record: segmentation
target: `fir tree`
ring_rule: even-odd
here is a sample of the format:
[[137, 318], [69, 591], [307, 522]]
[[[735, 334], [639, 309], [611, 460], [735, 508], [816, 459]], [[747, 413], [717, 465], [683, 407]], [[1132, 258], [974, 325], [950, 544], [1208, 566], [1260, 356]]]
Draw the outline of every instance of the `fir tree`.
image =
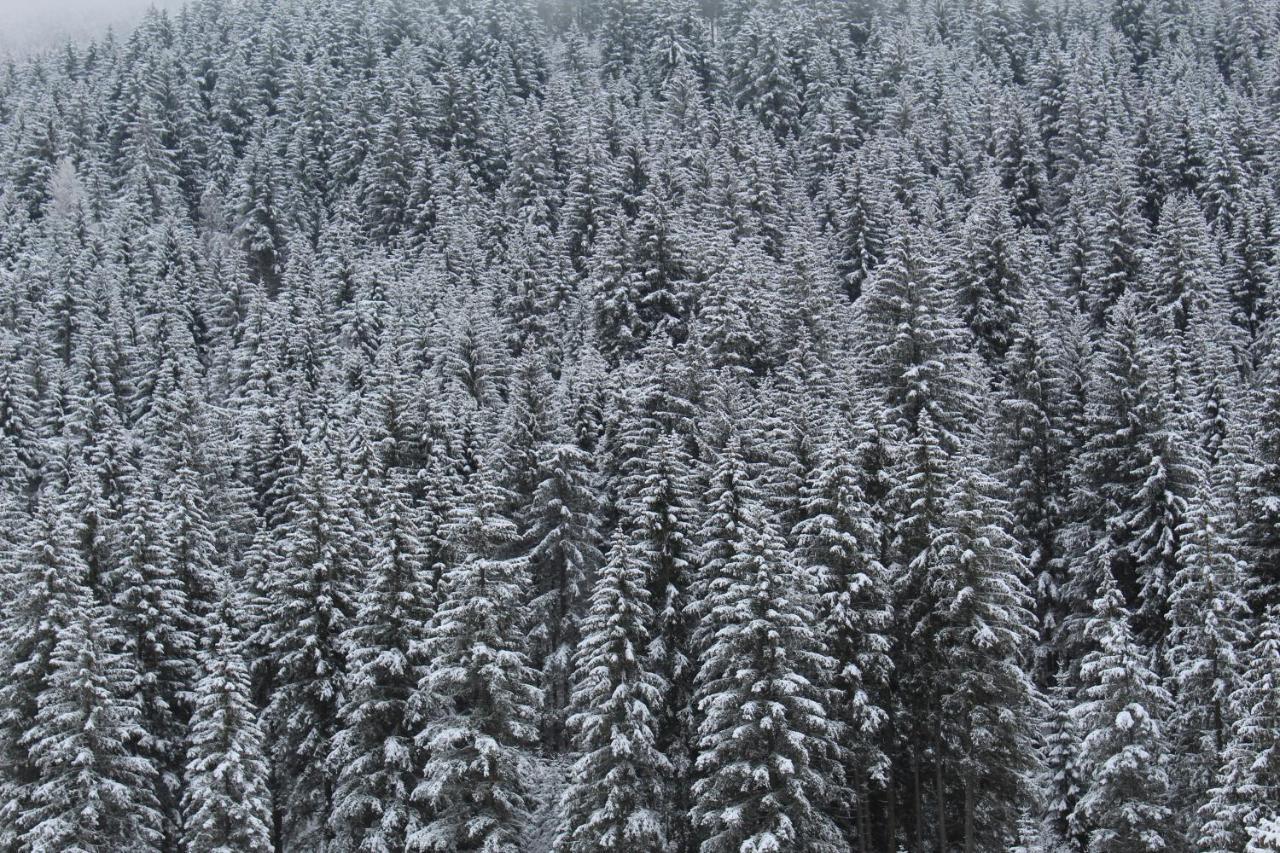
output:
[[545, 705], [542, 742], [551, 749], [561, 749], [564, 729], [564, 715], [570, 704], [571, 657], [579, 639], [579, 622], [587, 585], [600, 563], [598, 501], [593, 486], [587, 455], [563, 435], [539, 447], [538, 475], [542, 478], [534, 493], [528, 515], [532, 545], [529, 557], [534, 593], [530, 606], [531, 614], [538, 626], [529, 638], [536, 659], [541, 661]]
[[698, 609], [706, 615], [702, 628], [704, 651], [696, 680], [699, 723], [698, 777], [693, 787], [692, 822], [702, 836], [702, 851], [793, 849], [839, 851], [843, 841], [825, 806], [843, 781], [838, 762], [838, 724], [831, 718], [824, 689], [833, 662], [827, 655], [811, 609], [816, 593], [811, 579], [791, 561], [760, 501], [742, 492], [741, 457], [731, 444], [712, 477], [714, 524], [724, 539], [708, 542], [709, 553], [701, 568], [705, 580]]
[[75, 602], [76, 612], [62, 631], [50, 659], [52, 670], [46, 687], [39, 693], [37, 718], [23, 740], [38, 771], [32, 806], [23, 817], [22, 848], [35, 851], [72, 850], [113, 850], [146, 851], [163, 849], [159, 803], [155, 797], [156, 768], [148, 758], [132, 753], [128, 743], [139, 736], [140, 711], [137, 699], [128, 692], [135, 675], [126, 656], [110, 651], [110, 629], [86, 596]]
[[425, 759], [414, 740], [425, 713], [432, 709], [415, 693], [426, 663], [422, 652], [435, 595], [418, 521], [419, 510], [410, 501], [408, 476], [396, 471], [382, 490], [368, 576], [357, 598], [354, 616], [341, 637], [347, 661], [342, 703], [338, 709], [339, 728], [333, 740], [330, 762], [338, 769], [331, 817], [337, 844], [351, 850], [382, 851], [402, 850], [407, 836], [421, 825], [420, 805], [411, 800]]
[[803, 517], [794, 530], [802, 565], [816, 580], [821, 602], [819, 610], [825, 643], [835, 665], [831, 684], [839, 698], [831, 700], [833, 715], [842, 725], [840, 740], [847, 784], [856, 796], [856, 834], [864, 846], [870, 842], [869, 794], [887, 783], [888, 760], [881, 745], [882, 732], [887, 722], [886, 693], [892, 663], [889, 658], [891, 615], [887, 574], [881, 560], [884, 536], [861, 485], [861, 474], [851, 453], [852, 437], [840, 430], [825, 438], [802, 494]]
[[239, 597], [227, 590], [215, 624], [215, 638], [200, 654], [200, 677], [194, 688], [193, 709], [189, 730], [182, 806], [184, 848], [195, 853], [272, 850], [271, 831], [272, 816], [268, 783], [269, 770], [263, 736], [250, 695], [250, 677], [233, 621], [239, 608]]
[[[64, 507], [41, 491], [30, 519], [5, 556], [5, 605], [2, 611], [3, 651], [0, 684], [0, 747], [3, 757], [0, 767], [0, 818], [0, 841], [6, 849], [19, 849], [21, 830], [35, 805], [43, 774], [30, 749], [29, 739], [41, 716], [39, 697], [48, 689], [54, 674], [54, 653], [60, 638], [69, 631], [74, 620], [87, 618], [91, 593], [87, 586], [88, 569], [70, 536], [75, 528]], [[125, 734], [135, 736], [138, 730], [130, 727]]]
[[[1021, 556], [1008, 532], [1011, 520], [996, 496], [995, 481], [982, 472], [982, 458], [969, 462], [947, 500], [946, 516], [926, 582], [928, 594], [939, 604], [920, 629], [939, 650], [936, 688], [940, 714], [936, 760], [942, 763], [945, 775], [956, 777], [962, 798], [962, 833], [966, 850], [1007, 845], [1015, 836], [1019, 815], [1013, 804], [1026, 801], [1037, 750], [1037, 694], [1028, 674], [1024, 650], [1034, 636]], [[946, 814], [941, 807], [937, 816], [940, 840], [948, 836], [940, 829]]]
[[1072, 714], [1081, 732], [1081, 762], [1088, 784], [1072, 815], [1087, 836], [1089, 851], [1159, 851], [1178, 841], [1171, 835], [1168, 774], [1169, 748], [1163, 726], [1173, 700], [1159, 683], [1129, 625], [1129, 616], [1118, 588], [1107, 578], [1103, 582], [1085, 631], [1086, 638], [1096, 647], [1081, 660], [1078, 700]]
[[642, 557], [630, 533], [620, 528], [594, 589], [576, 653], [572, 716], [568, 720], [575, 752], [579, 753], [563, 803], [565, 821], [556, 848], [571, 853], [663, 848], [666, 843], [666, 778], [673, 768], [658, 748], [657, 736], [665, 682], [652, 669], [648, 655], [649, 627], [653, 621]]
[[1238, 688], [1231, 698], [1231, 704], [1240, 713], [1230, 730], [1216, 782], [1199, 814], [1203, 821], [1197, 846], [1208, 853], [1243, 849], [1250, 830], [1277, 819], [1275, 804], [1280, 787], [1280, 693], [1280, 631], [1276, 608], [1265, 613], [1255, 644], [1243, 654], [1244, 660]]
[[442, 602], [430, 624], [430, 635], [423, 649], [430, 662], [418, 689], [428, 700], [441, 702], [442, 709], [416, 737], [429, 754], [422, 779], [412, 797], [431, 809], [431, 818], [407, 838], [407, 849], [423, 851], [483, 851], [487, 853], [517, 853], [524, 819], [534, 804], [528, 784], [528, 750], [538, 742], [537, 708], [541, 700], [536, 671], [529, 666], [517, 610], [522, 585], [527, 583], [527, 561], [511, 554], [516, 535], [513, 523], [497, 512], [501, 497], [482, 473], [468, 504], [459, 508], [453, 523], [462, 548], [461, 558], [444, 572]]
[[354, 612], [352, 586], [356, 576], [351, 500], [337, 479], [328, 449], [320, 442], [302, 449], [302, 468], [288, 486], [286, 516], [268, 571], [257, 645], [267, 650], [263, 665], [270, 671], [270, 700], [262, 712], [270, 747], [284, 757], [273, 766], [273, 802], [284, 825], [279, 841], [289, 850], [327, 843], [331, 835], [324, 822], [332, 806], [337, 771], [328, 761], [337, 727], [346, 657], [341, 638]]
[[1211, 496], [1201, 497], [1186, 523], [1179, 555], [1180, 568], [1171, 585], [1169, 624], [1168, 670], [1173, 674], [1167, 688], [1176, 701], [1167, 726], [1176, 755], [1173, 804], [1178, 815], [1191, 818], [1203, 803], [1205, 794], [1212, 786], [1219, 758], [1223, 752], [1235, 714], [1231, 698], [1238, 685], [1240, 652], [1246, 644], [1246, 604], [1238, 592], [1240, 572], [1229, 541], [1221, 529], [1221, 520], [1210, 508]]

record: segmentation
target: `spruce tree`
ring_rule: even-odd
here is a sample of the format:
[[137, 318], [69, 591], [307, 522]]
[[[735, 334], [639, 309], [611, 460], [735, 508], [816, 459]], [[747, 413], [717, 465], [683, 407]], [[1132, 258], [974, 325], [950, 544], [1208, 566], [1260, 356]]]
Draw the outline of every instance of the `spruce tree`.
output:
[[95, 850], [157, 851], [163, 849], [162, 818], [156, 794], [156, 768], [149, 758], [133, 753], [129, 743], [140, 736], [140, 704], [130, 690], [135, 677], [128, 657], [110, 650], [116, 641], [105, 619], [85, 595], [72, 605], [77, 610], [62, 630], [49, 661], [53, 669], [45, 688], [39, 693], [37, 718], [23, 740], [38, 774], [31, 808], [22, 816], [22, 848], [34, 851]]
[[[1247, 607], [1240, 593], [1240, 569], [1218, 515], [1212, 508], [1212, 495], [1199, 498], [1185, 525], [1179, 556], [1180, 568], [1171, 585], [1169, 622], [1168, 689], [1176, 701], [1166, 727], [1176, 755], [1173, 805], [1178, 816], [1192, 820], [1211, 786], [1236, 713], [1231, 698], [1238, 686], [1240, 671], [1239, 654], [1245, 649]], [[1185, 827], [1190, 838], [1194, 825]]]
[[1264, 613], [1254, 646], [1244, 652], [1239, 686], [1230, 701], [1239, 714], [1232, 726], [1215, 784], [1199, 814], [1203, 822], [1199, 833], [1198, 848], [1209, 853], [1245, 849], [1250, 830], [1277, 819], [1276, 797], [1280, 792], [1280, 647], [1280, 612], [1273, 608]]
[[424, 701], [440, 703], [440, 709], [416, 736], [428, 756], [421, 781], [412, 796], [430, 809], [430, 818], [406, 839], [407, 849], [417, 851], [483, 851], [487, 853], [518, 853], [523, 821], [534, 805], [528, 785], [528, 750], [537, 745], [540, 690], [525, 652], [525, 637], [518, 611], [522, 588], [528, 581], [526, 560], [512, 550], [517, 536], [513, 522], [498, 511], [504, 498], [483, 472], [467, 502], [459, 507], [452, 522], [461, 549], [444, 574], [441, 604], [432, 620], [424, 650], [429, 662], [419, 687]]
[[354, 611], [352, 586], [357, 576], [351, 500], [335, 471], [330, 452], [319, 438], [302, 449], [300, 472], [288, 483], [286, 516], [269, 558], [256, 645], [265, 650], [265, 659], [259, 664], [269, 672], [270, 697], [262, 714], [271, 751], [281, 756], [273, 768], [273, 800], [282, 834], [276, 841], [288, 850], [328, 844], [332, 832], [325, 826], [336, 784], [336, 770], [329, 760], [338, 720], [347, 655], [341, 639]]
[[853, 436], [840, 429], [824, 438], [801, 495], [803, 517], [795, 529], [800, 565], [815, 579], [820, 597], [819, 611], [824, 642], [834, 662], [832, 713], [842, 726], [839, 740], [846, 780], [854, 799], [858, 843], [869, 846], [871, 829], [870, 795], [887, 783], [888, 759], [880, 742], [888, 717], [884, 707], [892, 664], [889, 657], [891, 618], [887, 572], [881, 560], [885, 534], [867, 499], [853, 452]]
[[533, 544], [528, 557], [534, 595], [528, 608], [536, 626], [530, 637], [531, 648], [542, 665], [544, 702], [542, 742], [550, 749], [559, 750], [564, 742], [564, 716], [570, 704], [571, 659], [580, 634], [579, 622], [590, 579], [602, 560], [598, 544], [600, 525], [598, 503], [587, 454], [562, 434], [538, 447], [537, 475], [541, 478], [533, 494], [533, 502], [528, 511], [529, 537]]
[[652, 669], [648, 648], [653, 617], [644, 569], [645, 562], [634, 532], [619, 528], [594, 588], [574, 660], [573, 712], [568, 721], [574, 749], [580, 756], [573, 766], [571, 782], [563, 798], [564, 824], [555, 849], [571, 853], [665, 848], [666, 839], [667, 778], [673, 767], [657, 746], [665, 681]]
[[1178, 841], [1170, 824], [1169, 745], [1163, 728], [1173, 700], [1159, 682], [1129, 623], [1130, 617], [1118, 587], [1108, 578], [1104, 578], [1084, 635], [1094, 647], [1081, 661], [1077, 702], [1071, 713], [1081, 733], [1081, 764], [1088, 784], [1072, 815], [1089, 840], [1090, 852], [1162, 851]]
[[433, 584], [407, 475], [397, 470], [378, 491], [379, 503], [368, 574], [355, 600], [355, 613], [340, 638], [347, 662], [338, 722], [329, 760], [337, 772], [331, 817], [337, 845], [350, 850], [381, 851], [403, 850], [406, 837], [421, 825], [423, 814], [411, 797], [420, 780], [425, 756], [414, 740], [425, 714], [432, 710], [416, 692], [426, 664], [423, 648], [434, 602]]
[[[1006, 846], [1016, 837], [1020, 807], [1027, 802], [1038, 743], [1038, 694], [1029, 677], [1027, 649], [1034, 637], [1029, 595], [1023, 582], [1024, 564], [1009, 530], [1011, 523], [993, 478], [983, 472], [985, 460], [979, 457], [966, 462], [947, 499], [946, 520], [935, 543], [926, 580], [927, 593], [937, 606], [918, 629], [937, 647], [940, 660], [933, 672], [939, 715], [935, 760], [942, 765], [940, 776], [953, 776], [963, 802], [959, 831], [967, 850]], [[938, 803], [939, 839], [948, 837], [941, 828], [947, 811]]]
[[222, 602], [212, 627], [214, 638], [200, 654], [200, 676], [193, 689], [193, 710], [189, 728], [182, 806], [184, 848], [195, 853], [212, 853], [233, 850], [263, 852], [272, 850], [271, 827], [272, 815], [268, 783], [269, 771], [264, 738], [250, 694], [251, 681], [234, 621], [241, 606], [240, 597], [225, 589]]
[[827, 656], [812, 607], [817, 594], [812, 579], [791, 560], [762, 504], [744, 483], [741, 450], [732, 439], [711, 477], [713, 520], [704, 533], [725, 538], [706, 541], [707, 553], [701, 564], [702, 661], [696, 680], [699, 733], [698, 778], [693, 784], [691, 818], [705, 852], [751, 849], [840, 850], [844, 843], [826, 807], [844, 780], [838, 762], [838, 725], [831, 717], [824, 687], [834, 662]]
[[[0, 842], [6, 850], [19, 848], [22, 827], [35, 804], [43, 773], [30, 750], [29, 738], [41, 715], [38, 699], [50, 685], [54, 672], [54, 654], [60, 637], [70, 630], [73, 620], [86, 618], [91, 594], [87, 586], [88, 569], [72, 538], [74, 523], [59, 502], [43, 491], [37, 495], [30, 519], [14, 538], [13, 550], [6, 552], [4, 592], [7, 600], [0, 612], [3, 643], [0, 659], [0, 756]], [[134, 736], [138, 732], [131, 728], [126, 734]]]

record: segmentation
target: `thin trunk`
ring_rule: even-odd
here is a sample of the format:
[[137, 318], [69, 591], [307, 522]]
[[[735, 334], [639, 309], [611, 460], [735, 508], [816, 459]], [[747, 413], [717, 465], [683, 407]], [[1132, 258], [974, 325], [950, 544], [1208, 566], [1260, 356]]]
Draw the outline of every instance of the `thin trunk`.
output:
[[867, 853], [870, 849], [870, 831], [869, 800], [867, 787], [864, 781], [859, 781], [857, 788], [857, 800], [855, 804], [857, 827], [858, 849], [859, 853]]
[[947, 853], [948, 845], [945, 810], [946, 810], [945, 789], [941, 737], [935, 732], [935, 776], [936, 824], [939, 853]]
[[965, 781], [964, 806], [964, 832], [965, 836], [964, 847], [965, 853], [974, 853], [975, 849], [974, 798], [974, 782], [971, 774], [967, 773]]
[[913, 794], [913, 802], [915, 821], [915, 850], [923, 853], [925, 832], [924, 828], [922, 783], [918, 756], [913, 749], [912, 756]]
[[885, 853], [896, 853], [896, 814], [895, 807], [897, 794], [892, 766], [887, 773], [884, 795]]

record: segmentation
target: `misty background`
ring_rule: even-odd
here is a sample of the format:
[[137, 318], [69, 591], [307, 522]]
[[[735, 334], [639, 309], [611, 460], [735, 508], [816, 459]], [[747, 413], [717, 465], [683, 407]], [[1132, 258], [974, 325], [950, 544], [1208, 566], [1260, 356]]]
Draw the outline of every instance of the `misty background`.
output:
[[184, 0], [0, 0], [0, 56], [17, 56], [55, 46], [67, 40], [81, 41], [93, 38], [112, 28], [119, 32], [128, 32], [150, 7], [177, 9]]

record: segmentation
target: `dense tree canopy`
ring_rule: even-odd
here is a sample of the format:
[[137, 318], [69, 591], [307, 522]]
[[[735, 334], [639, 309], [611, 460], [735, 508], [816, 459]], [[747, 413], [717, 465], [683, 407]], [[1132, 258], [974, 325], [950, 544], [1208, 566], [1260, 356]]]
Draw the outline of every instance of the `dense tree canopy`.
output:
[[855, 0], [193, 0], [178, 12], [150, 12], [135, 30], [30, 56], [0, 67], [0, 851], [426, 851], [626, 853], [1277, 851], [1280, 839], [1280, 6], [1273, 0]]

